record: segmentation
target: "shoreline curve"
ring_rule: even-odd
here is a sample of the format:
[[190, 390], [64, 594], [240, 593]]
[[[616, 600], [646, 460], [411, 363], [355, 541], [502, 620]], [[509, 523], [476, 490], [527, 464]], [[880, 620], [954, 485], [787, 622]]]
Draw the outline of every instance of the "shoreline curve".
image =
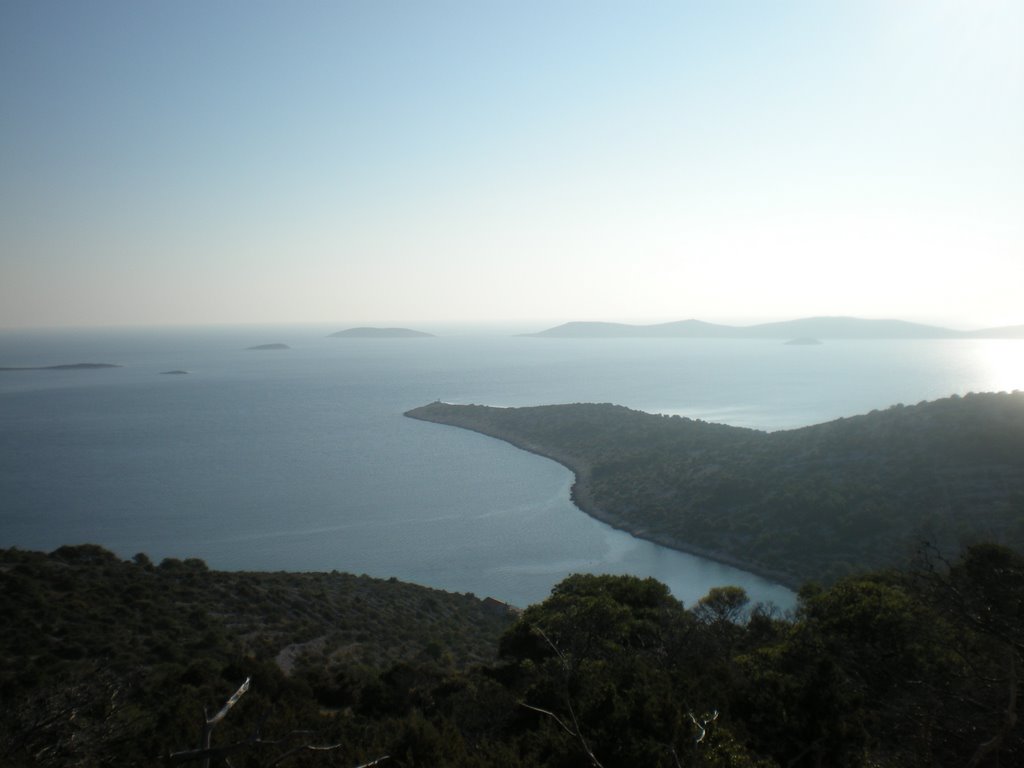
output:
[[440, 418], [429, 412], [430, 404], [406, 411], [403, 415], [410, 418], [474, 432], [506, 443], [516, 448], [553, 461], [561, 465], [573, 473], [574, 477], [570, 490], [570, 500], [580, 511], [597, 520], [632, 536], [676, 551], [714, 561], [738, 569], [794, 591], [798, 590], [803, 584], [791, 575], [743, 561], [726, 553], [709, 550], [667, 537], [658, 537], [597, 506], [587, 487], [591, 466], [586, 462], [541, 447], [528, 441], [509, 437], [496, 430], [491, 430], [450, 419]]

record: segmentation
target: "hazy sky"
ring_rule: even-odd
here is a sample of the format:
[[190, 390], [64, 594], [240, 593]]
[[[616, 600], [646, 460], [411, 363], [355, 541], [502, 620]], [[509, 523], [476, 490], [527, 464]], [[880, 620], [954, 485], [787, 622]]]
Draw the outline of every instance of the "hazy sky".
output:
[[1, 0], [0, 5], [0, 326], [311, 321], [366, 323], [551, 322], [592, 319], [647, 322], [690, 318], [740, 323], [829, 313], [904, 318], [968, 328], [1024, 322], [1024, 5], [1020, 0], [657, 2], [526, 0], [269, 2], [201, 0]]

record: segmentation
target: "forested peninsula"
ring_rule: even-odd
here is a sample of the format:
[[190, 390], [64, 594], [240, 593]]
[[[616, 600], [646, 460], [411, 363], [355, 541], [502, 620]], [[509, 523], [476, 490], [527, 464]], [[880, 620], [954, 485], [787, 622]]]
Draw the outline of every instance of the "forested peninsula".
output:
[[864, 570], [904, 565], [924, 541], [950, 552], [971, 541], [993, 539], [1020, 550], [1024, 544], [1024, 392], [972, 394], [882, 410], [804, 428], [770, 433], [674, 416], [654, 415], [611, 404], [577, 404], [506, 408], [436, 402], [407, 412], [408, 417], [474, 430], [560, 462], [575, 473], [572, 498], [583, 511], [641, 538], [736, 565], [795, 587], [810, 579], [830, 584], [842, 576]]

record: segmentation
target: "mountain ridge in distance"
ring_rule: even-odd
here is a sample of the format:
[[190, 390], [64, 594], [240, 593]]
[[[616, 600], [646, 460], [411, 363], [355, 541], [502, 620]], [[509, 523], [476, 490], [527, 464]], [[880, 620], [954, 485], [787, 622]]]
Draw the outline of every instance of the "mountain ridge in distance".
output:
[[841, 316], [819, 316], [786, 321], [740, 326], [711, 323], [693, 319], [646, 325], [605, 322], [573, 321], [538, 332], [521, 334], [528, 337], [549, 338], [774, 338], [812, 337], [822, 339], [889, 339], [1024, 338], [1024, 325], [964, 331], [894, 319], [869, 319]]

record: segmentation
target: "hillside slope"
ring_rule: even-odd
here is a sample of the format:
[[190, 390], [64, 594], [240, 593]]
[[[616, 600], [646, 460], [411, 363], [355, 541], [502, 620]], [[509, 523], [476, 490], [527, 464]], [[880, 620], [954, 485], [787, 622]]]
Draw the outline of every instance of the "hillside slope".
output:
[[984, 537], [1019, 547], [1024, 544], [1024, 391], [1011, 394], [974, 394], [885, 410], [796, 430], [769, 433], [682, 418], [648, 414], [609, 404], [580, 404], [511, 408], [435, 403], [407, 412], [410, 417], [472, 429], [558, 461], [577, 473], [572, 496], [581, 509], [606, 522], [658, 543], [726, 561], [795, 586], [808, 579], [831, 581], [849, 572], [902, 564], [922, 541], [949, 548]]

